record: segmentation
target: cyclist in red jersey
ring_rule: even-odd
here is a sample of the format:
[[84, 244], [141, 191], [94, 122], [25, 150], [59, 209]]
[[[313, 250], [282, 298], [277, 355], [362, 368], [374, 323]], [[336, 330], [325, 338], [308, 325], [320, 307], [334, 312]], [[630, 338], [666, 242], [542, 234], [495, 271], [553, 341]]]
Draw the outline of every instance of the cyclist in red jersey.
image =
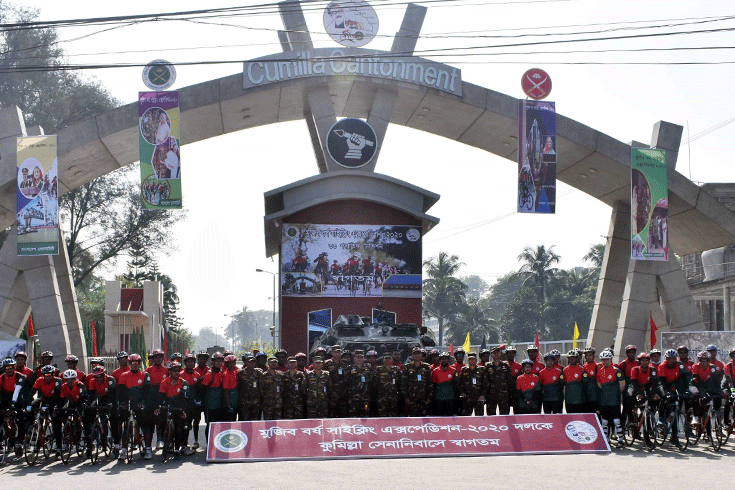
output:
[[151, 381], [151, 389], [149, 392], [149, 398], [146, 402], [145, 415], [145, 420], [151, 424], [150, 439], [146, 435], [146, 442], [147, 448], [152, 447], [152, 437], [154, 426], [157, 436], [157, 448], [160, 449], [163, 445], [162, 435], [163, 427], [159, 424], [154, 423], [156, 419], [153, 413], [160, 404], [161, 397], [159, 392], [160, 384], [168, 375], [168, 369], [163, 365], [164, 355], [163, 350], [156, 349], [151, 352], [149, 357], [153, 363], [145, 371], [150, 374]]
[[77, 372], [77, 380], [83, 383], [85, 383], [86, 374], [77, 368], [79, 360], [78, 356], [72, 355], [68, 355], [65, 360], [68, 369], [73, 370]]
[[186, 409], [187, 420], [185, 427], [185, 440], [188, 444], [188, 432], [191, 428], [194, 438], [194, 443], [191, 448], [186, 444], [182, 450], [184, 455], [189, 455], [194, 453], [195, 449], [199, 447], [198, 441], [199, 433], [199, 420], [197, 416], [201, 417], [201, 407], [200, 382], [202, 375], [196, 369], [196, 357], [190, 353], [184, 356], [184, 368], [180, 374], [181, 379], [187, 382], [189, 389], [187, 398]]
[[[127, 410], [128, 404], [135, 412], [147, 443], [146, 452], [144, 457], [147, 459], [152, 459], [152, 454], [149, 441], [152, 441], [152, 427], [156, 423], [146, 418], [148, 413], [145, 409], [146, 400], [150, 398], [149, 393], [151, 390], [151, 378], [149, 373], [141, 370], [142, 360], [140, 355], [132, 353], [129, 357], [130, 370], [122, 375], [118, 386], [119, 394], [118, 399], [121, 400], [121, 408]], [[127, 456], [125, 447], [127, 444], [124, 433], [122, 436], [122, 447], [119, 454], [119, 459], [124, 460]]]
[[679, 355], [679, 360], [691, 374], [694, 363], [693, 361], [689, 359], [689, 351], [688, 347], [684, 345], [680, 345], [677, 349], [678, 357]]
[[[184, 429], [186, 420], [186, 403], [189, 387], [188, 383], [180, 377], [181, 369], [181, 364], [175, 361], [170, 363], [168, 370], [169, 374], [167, 378], [162, 381], [159, 388], [159, 392], [161, 395], [161, 407], [169, 410], [173, 410], [172, 416], [174, 431], [174, 453], [173, 458], [176, 460], [180, 459], [180, 447], [186, 447], [186, 433]], [[165, 420], [161, 415], [161, 425], [165, 424]]]
[[636, 360], [637, 348], [635, 345], [629, 345], [625, 347], [626, 359], [620, 362], [617, 367], [619, 368], [625, 380], [625, 390], [622, 396], [622, 417], [621, 422], [623, 427], [625, 427], [628, 419], [632, 419], [632, 413], [635, 406], [635, 401], [634, 397], [628, 394], [631, 383], [631, 377], [632, 369], [639, 364]]

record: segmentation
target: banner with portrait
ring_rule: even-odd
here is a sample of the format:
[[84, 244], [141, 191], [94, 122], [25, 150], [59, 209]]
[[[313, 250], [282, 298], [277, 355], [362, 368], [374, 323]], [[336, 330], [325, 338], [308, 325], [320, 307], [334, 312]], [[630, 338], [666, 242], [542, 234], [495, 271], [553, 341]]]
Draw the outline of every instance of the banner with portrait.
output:
[[180, 115], [178, 90], [164, 92], [139, 92], [139, 146], [141, 177], [141, 196], [144, 209], [181, 209], [182, 202], [180, 158]]
[[383, 297], [421, 298], [422, 290], [422, 231], [421, 227], [389, 225], [333, 225], [311, 224], [284, 224], [281, 251], [281, 288], [283, 296]]
[[519, 100], [519, 107], [518, 190], [517, 209], [518, 213], [534, 213], [555, 214], [557, 146], [555, 102], [535, 100]]
[[17, 137], [17, 178], [16, 207], [17, 255], [22, 256], [47, 255], [57, 255], [59, 251], [58, 171], [57, 150], [57, 136], [45, 136]]
[[668, 260], [668, 197], [666, 151], [657, 149], [631, 148], [631, 259], [636, 260], [653, 260], [664, 261]]

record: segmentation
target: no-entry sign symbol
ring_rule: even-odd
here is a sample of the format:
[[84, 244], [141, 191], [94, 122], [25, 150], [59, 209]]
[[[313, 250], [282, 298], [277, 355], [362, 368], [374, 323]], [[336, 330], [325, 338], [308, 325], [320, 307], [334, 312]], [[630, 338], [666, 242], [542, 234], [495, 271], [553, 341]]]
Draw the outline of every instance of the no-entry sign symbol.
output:
[[551, 91], [552, 85], [551, 78], [544, 70], [537, 68], [533, 68], [526, 71], [523, 76], [521, 83], [524, 93], [530, 98], [538, 100], [543, 99], [548, 96]]

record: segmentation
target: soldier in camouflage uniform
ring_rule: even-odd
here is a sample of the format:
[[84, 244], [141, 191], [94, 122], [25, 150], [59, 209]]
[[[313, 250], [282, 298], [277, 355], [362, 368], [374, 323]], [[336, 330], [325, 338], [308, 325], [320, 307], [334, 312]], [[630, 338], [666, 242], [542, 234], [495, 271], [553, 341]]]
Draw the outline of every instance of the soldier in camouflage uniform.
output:
[[328, 404], [329, 396], [332, 388], [330, 374], [323, 370], [323, 360], [320, 356], [313, 359], [313, 370], [306, 372], [306, 398], [307, 414], [308, 418], [326, 418], [328, 414]]
[[400, 395], [400, 380], [401, 374], [398, 368], [393, 365], [391, 354], [384, 354], [383, 359], [383, 364], [377, 367], [375, 373], [373, 380], [377, 393], [377, 413], [379, 417], [398, 417], [398, 402]]
[[342, 354], [340, 346], [336, 345], [332, 347], [332, 358], [324, 362], [323, 369], [329, 373], [332, 387], [329, 399], [329, 418], [342, 418], [347, 417], [347, 375], [349, 368], [342, 358]]
[[459, 397], [462, 402], [462, 415], [467, 416], [473, 415], [480, 416], [484, 415], [485, 395], [487, 391], [488, 383], [487, 373], [485, 367], [477, 365], [477, 355], [474, 351], [467, 354], [468, 364], [464, 366], [459, 374], [458, 387], [460, 393]]
[[256, 361], [255, 356], [251, 355], [243, 356], [245, 365], [238, 373], [237, 377], [238, 381], [238, 416], [240, 421], [255, 420], [260, 420], [261, 414], [262, 384], [261, 380], [263, 373], [259, 368], [256, 368]]
[[297, 369], [297, 362], [295, 357], [289, 357], [287, 361], [288, 370], [283, 374], [284, 378], [283, 403], [283, 419], [303, 419], [305, 414], [306, 378], [306, 374]]
[[413, 362], [405, 367], [401, 379], [401, 391], [404, 397], [406, 410], [406, 415], [414, 417], [421, 417], [426, 416], [427, 410], [433, 394], [433, 384], [431, 376], [431, 367], [426, 363], [422, 361], [422, 349], [416, 346], [412, 352]]
[[364, 352], [356, 349], [354, 359], [354, 366], [349, 370], [347, 378], [348, 394], [348, 413], [350, 417], [370, 417], [370, 389], [372, 382], [372, 374], [370, 366], [364, 362]]
[[491, 350], [491, 356], [492, 360], [484, 366], [487, 372], [488, 382], [488, 388], [486, 397], [487, 409], [487, 415], [496, 415], [496, 408], [500, 415], [509, 415], [509, 393], [511, 388], [512, 378], [511, 369], [508, 363], [500, 359], [502, 350], [498, 345]]
[[377, 369], [380, 364], [378, 360], [378, 354], [376, 350], [371, 350], [366, 353], [366, 363], [370, 369], [372, 382], [370, 388], [370, 417], [378, 417], [378, 403], [377, 386], [374, 381], [377, 373]]
[[278, 360], [274, 357], [268, 358], [268, 370], [264, 372], [261, 378], [262, 382], [262, 402], [263, 420], [269, 420], [279, 419], [282, 417], [283, 395], [283, 373], [277, 370], [278, 364]]

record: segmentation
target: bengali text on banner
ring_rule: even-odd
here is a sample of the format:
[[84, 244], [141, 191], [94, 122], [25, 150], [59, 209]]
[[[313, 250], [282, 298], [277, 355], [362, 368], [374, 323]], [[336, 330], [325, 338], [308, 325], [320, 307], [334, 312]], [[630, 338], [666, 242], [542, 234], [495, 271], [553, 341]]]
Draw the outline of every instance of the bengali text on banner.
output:
[[665, 150], [637, 148], [631, 148], [631, 258], [635, 260], [653, 260], [664, 261], [668, 260], [668, 197], [667, 174], [667, 159]]
[[182, 199], [180, 157], [180, 115], [178, 90], [165, 92], [139, 92], [139, 146], [141, 177], [141, 192], [144, 209], [182, 209]]
[[557, 414], [553, 415], [522, 415], [487, 417], [378, 418], [364, 419], [328, 419], [280, 420], [245, 422], [218, 422], [211, 424], [207, 454], [207, 462], [263, 461], [268, 460], [356, 458], [458, 456], [525, 453], [596, 453], [609, 452], [610, 448], [601, 431], [597, 417], [593, 414]]

